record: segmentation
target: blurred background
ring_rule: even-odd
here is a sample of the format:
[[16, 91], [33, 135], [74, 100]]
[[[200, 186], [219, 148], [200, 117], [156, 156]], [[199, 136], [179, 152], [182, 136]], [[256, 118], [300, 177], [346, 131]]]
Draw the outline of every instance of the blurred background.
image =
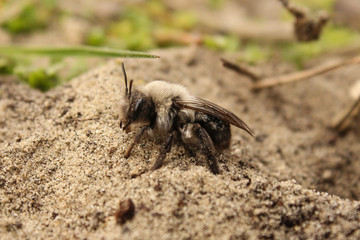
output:
[[[282, 5], [280, 0], [151, 0], [145, 1], [97, 0], [0, 0], [0, 45], [51, 46], [86, 45], [99, 47], [104, 46], [114, 48], [141, 51], [149, 51], [154, 49], [187, 46], [198, 46], [221, 52], [238, 62], [256, 66], [269, 62], [284, 61], [299, 69], [316, 64], [319, 58], [335, 55], [352, 55], [360, 50], [360, 5], [357, 0], [294, 0], [290, 2], [305, 8], [309, 15], [315, 17], [326, 12], [329, 16], [329, 20], [321, 32], [319, 39], [307, 42], [299, 42], [294, 35], [294, 16]], [[60, 58], [36, 57], [25, 54], [14, 56], [0, 52], [0, 74], [16, 77], [43, 91], [69, 80], [87, 70], [103, 59], [81, 58]]]

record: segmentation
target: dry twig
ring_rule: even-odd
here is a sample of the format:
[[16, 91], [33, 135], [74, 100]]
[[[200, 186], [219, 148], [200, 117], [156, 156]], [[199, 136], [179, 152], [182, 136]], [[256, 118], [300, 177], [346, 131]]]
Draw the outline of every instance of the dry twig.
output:
[[316, 67], [311, 69], [306, 70], [293, 73], [280, 76], [272, 77], [263, 79], [260, 81], [255, 83], [252, 87], [253, 90], [258, 90], [264, 88], [268, 88], [274, 86], [283, 84], [302, 80], [318, 75], [322, 74], [341, 67], [343, 66], [360, 63], [360, 55], [357, 56], [337, 63], [336, 63], [325, 66]]
[[233, 70], [238, 73], [249, 77], [250, 78], [254, 81], [256, 81], [260, 79], [260, 75], [256, 70], [249, 66], [244, 64], [236, 64], [227, 60], [223, 58], [221, 58], [221, 60], [223, 64], [224, 67], [229, 69]]
[[351, 107], [342, 113], [341, 114], [340, 116], [335, 118], [332, 125], [330, 127], [334, 129], [339, 132], [342, 132], [348, 129], [351, 125], [356, 116], [360, 113], [360, 95], [358, 98]]

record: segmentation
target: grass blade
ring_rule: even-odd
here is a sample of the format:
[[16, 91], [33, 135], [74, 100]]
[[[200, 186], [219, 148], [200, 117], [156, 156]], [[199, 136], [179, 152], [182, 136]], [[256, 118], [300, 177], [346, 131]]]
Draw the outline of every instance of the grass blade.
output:
[[159, 58], [159, 56], [154, 55], [143, 52], [125, 50], [121, 50], [112, 48], [97, 47], [83, 46], [54, 47], [32, 47], [4, 45], [0, 45], [0, 55], [17, 55], [26, 54], [43, 55], [61, 57], [71, 57], [69, 56], [78, 57], [112, 57], [135, 58]]

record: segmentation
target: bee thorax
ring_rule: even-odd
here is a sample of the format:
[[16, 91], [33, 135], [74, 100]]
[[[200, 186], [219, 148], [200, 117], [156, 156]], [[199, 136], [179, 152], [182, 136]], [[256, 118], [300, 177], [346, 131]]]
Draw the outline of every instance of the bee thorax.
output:
[[143, 93], [151, 98], [154, 104], [157, 116], [156, 120], [155, 127], [157, 131], [166, 133], [173, 127], [174, 117], [178, 115], [184, 116], [187, 120], [185, 121], [194, 121], [195, 116], [193, 111], [184, 109], [179, 112], [174, 112], [173, 103], [173, 99], [192, 99], [193, 97], [191, 96], [186, 88], [180, 85], [163, 81], [152, 81], [140, 89]]

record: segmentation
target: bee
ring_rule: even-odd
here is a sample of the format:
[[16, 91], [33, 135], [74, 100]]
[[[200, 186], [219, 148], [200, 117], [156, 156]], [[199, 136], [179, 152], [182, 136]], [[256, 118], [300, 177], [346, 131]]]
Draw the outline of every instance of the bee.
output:
[[160, 137], [163, 141], [159, 153], [155, 162], [152, 167], [153, 170], [160, 168], [166, 158], [166, 154], [170, 152], [174, 143], [179, 143], [184, 146], [185, 150], [191, 153], [195, 150], [200, 152], [206, 159], [209, 167], [212, 173], [216, 174], [220, 174], [217, 157], [221, 152], [230, 147], [231, 137], [231, 133], [230, 124], [242, 129], [253, 137], [253, 132], [250, 127], [233, 113], [209, 101], [190, 95], [189, 91], [183, 86], [178, 84], [161, 81], [153, 81], [137, 89], [133, 89], [133, 80], [130, 81], [129, 86], [124, 65], [122, 62], [122, 69], [124, 77], [125, 87], [125, 92], [120, 102], [120, 128], [128, 132], [132, 124], [141, 125], [133, 140], [126, 151], [124, 157], [128, 158], [131, 154], [132, 149], [146, 136], [151, 137]]

